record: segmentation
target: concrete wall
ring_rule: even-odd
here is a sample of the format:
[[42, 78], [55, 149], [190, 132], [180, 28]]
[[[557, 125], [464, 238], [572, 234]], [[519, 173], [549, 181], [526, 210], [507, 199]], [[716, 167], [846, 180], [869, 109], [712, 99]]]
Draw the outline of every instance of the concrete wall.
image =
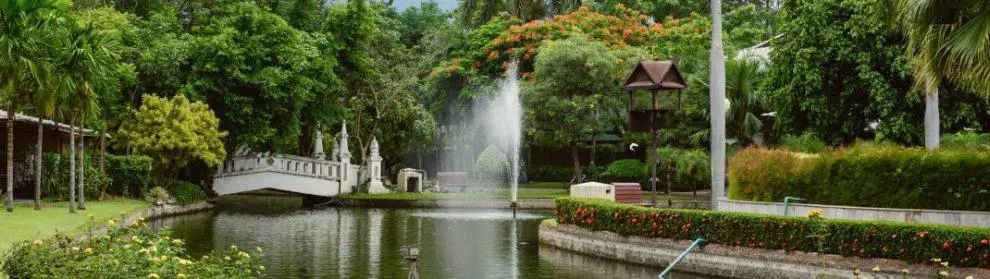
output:
[[[745, 248], [713, 244], [698, 247], [675, 267], [675, 271], [702, 274], [724, 278], [853, 278], [852, 269], [859, 268], [865, 271], [864, 275], [870, 275], [869, 270], [875, 266], [881, 267], [880, 278], [901, 278], [901, 269], [908, 269], [912, 278], [935, 278], [930, 274], [931, 267], [894, 260], [882, 259], [866, 259], [809, 253]], [[597, 232], [570, 225], [548, 225], [544, 223], [539, 230], [539, 239], [541, 244], [590, 255], [633, 263], [665, 268], [692, 242], [686, 240], [652, 239], [622, 236], [611, 232]], [[963, 278], [968, 275], [977, 278], [990, 278], [990, 269], [969, 269], [953, 268], [952, 278]]]
[[[990, 212], [906, 209], [876, 208], [807, 204], [798, 204], [791, 202], [789, 206], [789, 216], [805, 216], [810, 210], [822, 209], [825, 218], [836, 219], [869, 220], [882, 220], [907, 222], [930, 223], [982, 227], [990, 227]], [[723, 211], [744, 212], [766, 214], [775, 214], [782, 215], [784, 210], [783, 203], [742, 201], [730, 200], [726, 198], [720, 198], [717, 210]]]

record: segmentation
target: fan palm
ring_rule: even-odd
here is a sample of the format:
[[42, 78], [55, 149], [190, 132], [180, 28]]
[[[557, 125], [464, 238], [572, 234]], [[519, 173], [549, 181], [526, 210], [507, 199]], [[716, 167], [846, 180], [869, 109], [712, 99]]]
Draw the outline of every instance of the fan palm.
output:
[[980, 0], [892, 0], [895, 14], [891, 17], [899, 22], [892, 25], [901, 28], [908, 40], [907, 51], [914, 67], [915, 79], [915, 87], [926, 91], [926, 107], [925, 120], [926, 146], [930, 149], [937, 149], [939, 145], [938, 89], [944, 81], [949, 81], [966, 90], [990, 97], [990, 4]]
[[[46, 65], [50, 60], [51, 33], [49, 28], [59, 11], [65, 11], [65, 7], [52, 0], [11, 0], [0, 3], [0, 50], [0, 82], [2, 82], [2, 102], [7, 111], [7, 163], [6, 173], [7, 211], [13, 211], [13, 127], [17, 112], [25, 106], [34, 102], [48, 99], [36, 94], [45, 91], [44, 84], [48, 78]], [[36, 209], [40, 208], [36, 184]]]
[[726, 65], [726, 91], [727, 97], [730, 101], [729, 108], [727, 112], [727, 132], [740, 141], [746, 143], [753, 143], [764, 125], [758, 116], [766, 112], [766, 99], [764, 94], [757, 90], [760, 79], [759, 63], [749, 59], [737, 59], [728, 61]]
[[85, 209], [84, 201], [84, 176], [82, 176], [84, 151], [80, 150], [80, 165], [77, 171], [75, 164], [75, 138], [77, 121], [82, 122], [89, 116], [98, 114], [98, 106], [96, 106], [96, 92], [100, 90], [106, 90], [115, 85], [116, 76], [114, 75], [115, 63], [115, 54], [108, 49], [110, 41], [103, 34], [96, 32], [91, 25], [85, 26], [75, 23], [70, 25], [62, 35], [61, 46], [55, 72], [58, 76], [57, 82], [62, 98], [61, 103], [66, 106], [65, 111], [70, 123], [70, 211], [74, 211], [75, 193], [76, 182], [75, 173], [80, 170], [79, 189], [79, 209]]

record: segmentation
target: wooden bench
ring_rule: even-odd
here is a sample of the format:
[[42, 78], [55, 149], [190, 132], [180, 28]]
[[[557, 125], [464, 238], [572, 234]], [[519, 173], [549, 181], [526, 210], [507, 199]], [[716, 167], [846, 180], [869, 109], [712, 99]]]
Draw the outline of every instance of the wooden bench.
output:
[[642, 204], [642, 190], [641, 186], [637, 183], [611, 183], [615, 188], [615, 200], [617, 203], [632, 204]]

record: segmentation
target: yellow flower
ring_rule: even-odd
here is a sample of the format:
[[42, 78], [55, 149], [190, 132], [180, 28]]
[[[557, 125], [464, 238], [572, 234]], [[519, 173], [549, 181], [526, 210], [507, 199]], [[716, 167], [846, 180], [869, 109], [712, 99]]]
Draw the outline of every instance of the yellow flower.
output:
[[239, 252], [238, 255], [239, 257], [246, 258], [250, 258], [250, 255], [247, 253], [243, 252]]
[[256, 247], [256, 251], [260, 253], [263, 251], [261, 247]]
[[810, 211], [809, 211], [807, 215], [807, 218], [821, 218], [823, 215], [823, 210], [821, 209], [814, 209]]
[[159, 275], [155, 273], [150, 273], [152, 274], [149, 274], [148, 278], [157, 279], [161, 277]]
[[179, 263], [179, 264], [184, 265], [188, 265], [192, 263], [191, 261], [185, 259], [177, 258], [176, 258]]
[[143, 241], [142, 239], [141, 239], [136, 236], [132, 236], [131, 240], [134, 242], [139, 243], [139, 244], [144, 242]]
[[140, 253], [147, 253], [150, 251], [146, 250], [148, 249], [142, 248], [141, 249], [137, 251]]
[[91, 213], [86, 216], [91, 220], [91, 221], [95, 219], [95, 215]]
[[165, 255], [161, 255], [163, 256], [160, 256], [160, 260], [163, 261], [165, 261], [169, 258]]
[[876, 266], [872, 268], [872, 271], [875, 272], [880, 272], [881, 270], [879, 266]]
[[965, 277], [965, 279], [974, 279], [974, 277], [972, 276], [969, 276]]
[[932, 262], [937, 263], [941, 262], [941, 259], [939, 258], [934, 258], [933, 257]]
[[201, 259], [206, 260], [210, 258], [208, 255], [205, 255], [201, 257], [203, 258]]
[[180, 245], [184, 242], [180, 239], [175, 239], [171, 241], [173, 242], [172, 243], [176, 245]]
[[107, 222], [110, 227], [115, 227], [116, 225], [116, 221], [112, 219]]
[[187, 278], [185, 274], [180, 273], [176, 275], [176, 278]]
[[80, 250], [80, 248], [78, 247], [71, 247], [71, 252], [79, 252]]
[[905, 268], [906, 269], [902, 269], [901, 272], [904, 274], [909, 274], [909, 270]]
[[946, 271], [943, 271], [939, 272], [939, 276], [940, 275], [944, 277], [949, 275], [950, 274]]
[[948, 267], [949, 265], [949, 263], [947, 262], [942, 262], [941, 265], [945, 267]]
[[229, 261], [232, 259], [228, 256], [224, 256], [224, 258], [223, 259], [227, 261]]
[[43, 241], [41, 239], [37, 239], [33, 241], [33, 244], [37, 246], [39, 246], [43, 245]]
[[87, 248], [83, 251], [88, 254], [92, 254], [93, 252], [94, 251], [90, 248]]
[[237, 249], [238, 251], [238, 247], [235, 245], [231, 245], [230, 247], [231, 249], [236, 251]]
[[261, 265], [259, 265], [258, 268], [260, 271], [265, 271], [265, 266]]
[[857, 276], [860, 275], [861, 272], [860, 269], [856, 268], [857, 269], [853, 269], [853, 275]]

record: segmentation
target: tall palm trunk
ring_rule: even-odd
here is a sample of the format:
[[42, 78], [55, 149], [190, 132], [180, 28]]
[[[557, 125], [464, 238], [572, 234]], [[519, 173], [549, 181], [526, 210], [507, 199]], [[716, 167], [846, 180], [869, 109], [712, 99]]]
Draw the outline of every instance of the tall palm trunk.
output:
[[84, 115], [80, 119], [80, 137], [79, 158], [79, 162], [78, 166], [79, 170], [79, 181], [78, 190], [79, 200], [78, 209], [85, 210], [85, 143], [85, 126]]
[[925, 94], [926, 105], [924, 122], [925, 138], [925, 145], [928, 150], [937, 150], [940, 146], [940, 116], [938, 100], [939, 91], [936, 88], [933, 93]]
[[76, 213], [75, 204], [75, 161], [75, 117], [71, 115], [70, 120], [70, 132], [69, 159], [70, 169], [69, 173], [70, 177], [69, 190], [69, 200], [70, 198], [69, 211], [71, 213]]
[[711, 143], [712, 208], [717, 209], [718, 199], [724, 196], [725, 188], [725, 112], [724, 104], [725, 96], [725, 67], [722, 38], [721, 39], [722, 27], [721, 0], [715, 0], [711, 2], [712, 24], [712, 44], [710, 56], [710, 99]]
[[14, 112], [12, 107], [8, 108], [7, 126], [7, 152], [6, 157], [7, 161], [6, 170], [6, 185], [7, 203], [6, 208], [7, 212], [13, 212], [13, 165], [14, 161], [13, 156], [13, 127], [16, 115]]
[[41, 194], [41, 185], [43, 162], [43, 120], [40, 116], [38, 119], [37, 134], [35, 176], [34, 203], [34, 210], [41, 210], [40, 200]]

